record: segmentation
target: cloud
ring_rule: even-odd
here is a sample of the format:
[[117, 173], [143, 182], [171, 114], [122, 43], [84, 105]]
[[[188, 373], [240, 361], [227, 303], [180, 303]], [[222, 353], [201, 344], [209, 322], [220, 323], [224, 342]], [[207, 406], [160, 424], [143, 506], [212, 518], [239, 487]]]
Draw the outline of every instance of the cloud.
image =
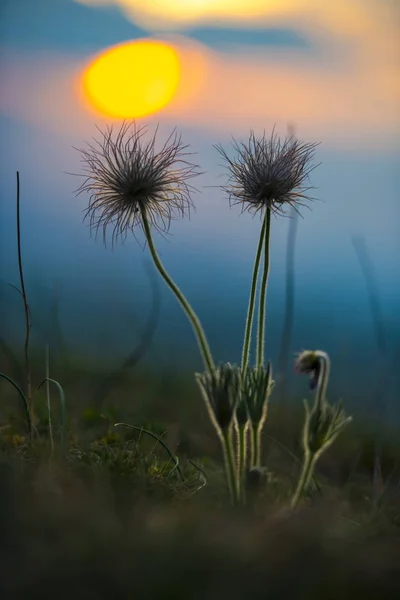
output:
[[[174, 45], [182, 63], [182, 78], [176, 97], [157, 117], [161, 122], [195, 129], [217, 135], [246, 135], [250, 127], [257, 129], [270, 128], [275, 122], [280, 130], [289, 122], [294, 123], [300, 135], [333, 145], [360, 148], [385, 148], [397, 146], [400, 132], [400, 95], [398, 37], [396, 26], [396, 7], [387, 0], [327, 0], [323, 2], [316, 0], [151, 0], [75, 0], [97, 8], [115, 3], [135, 23], [153, 30], [158, 28], [184, 30], [197, 24], [225, 26], [237, 25], [258, 28], [282, 26], [298, 31], [310, 41], [313, 52], [301, 53], [285, 48], [270, 52], [267, 46], [236, 46], [217, 51], [183, 36], [163, 33], [157, 37]], [[94, 120], [101, 125], [107, 119], [92, 112], [82, 97], [79, 84], [81, 74], [93, 57], [74, 57], [39, 54], [23, 55], [3, 52], [0, 70], [4, 91], [0, 100], [0, 112], [67, 133], [89, 131]]]
[[[294, 123], [300, 135], [313, 139], [323, 139], [324, 143], [348, 147], [387, 148], [397, 144], [399, 129], [399, 84], [394, 59], [384, 62], [381, 55], [367, 58], [358, 51], [359, 47], [332, 62], [289, 51], [278, 52], [268, 55], [265, 48], [251, 46], [223, 52], [215, 51], [181, 36], [163, 36], [176, 48], [182, 63], [182, 79], [176, 96], [169, 106], [156, 116], [157, 120], [173, 126], [183, 126], [221, 137], [225, 135], [246, 135], [250, 127], [257, 129], [267, 129], [276, 123], [279, 130], [289, 122]], [[3, 91], [0, 101], [0, 112], [48, 128], [68, 134], [84, 134], [92, 129], [94, 121], [100, 125], [111, 120], [91, 112], [82, 100], [79, 84], [81, 74], [92, 57], [83, 57], [38, 53], [28, 55], [3, 49], [1, 54], [0, 73], [3, 84]]]
[[400, 4], [389, 0], [306, 0], [189, 0], [94, 0], [74, 0], [77, 2], [94, 7], [112, 5], [118, 6], [126, 17], [139, 26], [152, 32], [186, 32], [195, 26], [205, 26], [213, 28], [227, 28], [231, 27], [263, 30], [267, 28], [288, 28], [300, 33], [313, 44], [318, 56], [329, 56], [330, 68], [334, 68], [338, 63], [346, 65], [348, 60], [354, 67], [356, 62], [361, 63], [360, 68], [371, 70], [373, 84], [391, 88], [395, 85], [398, 92], [400, 59], [398, 29], [398, 24], [400, 17]]
[[93, 7], [112, 5], [119, 7], [126, 17], [135, 23], [152, 31], [178, 30], [183, 31], [195, 25], [220, 26], [263, 27], [284, 22], [302, 22], [305, 27], [312, 29], [317, 23], [325, 25], [328, 30], [333, 28], [349, 35], [372, 30], [377, 16], [382, 15], [386, 6], [390, 7], [388, 0], [326, 0], [266, 0], [150, 0], [89, 0], [74, 0], [78, 3]]
[[196, 123], [213, 131], [229, 131], [242, 134], [250, 128], [261, 129], [275, 122], [283, 126], [290, 120], [304, 134], [314, 137], [328, 137], [331, 142], [348, 145], [378, 144], [395, 142], [398, 133], [399, 119], [398, 103], [400, 98], [398, 82], [389, 66], [367, 63], [356, 57], [349, 57], [347, 62], [329, 68], [294, 52], [287, 52], [268, 56], [259, 48], [247, 47], [236, 53], [214, 52], [203, 48], [203, 58], [205, 66], [201, 90], [188, 102], [179, 104], [179, 98], [166, 109], [165, 115], [172, 119], [177, 118], [188, 123]]
[[261, 29], [276, 27], [290, 27], [303, 32], [311, 39], [320, 40], [326, 44], [330, 39], [339, 43], [345, 42], [351, 46], [361, 45], [372, 54], [377, 47], [386, 49], [389, 53], [398, 48], [397, 25], [400, 14], [400, 6], [391, 0], [311, 0], [144, 0], [74, 0], [78, 3], [93, 7], [118, 6], [126, 18], [140, 27], [151, 32], [186, 32], [195, 26], [227, 28], [231, 27]]

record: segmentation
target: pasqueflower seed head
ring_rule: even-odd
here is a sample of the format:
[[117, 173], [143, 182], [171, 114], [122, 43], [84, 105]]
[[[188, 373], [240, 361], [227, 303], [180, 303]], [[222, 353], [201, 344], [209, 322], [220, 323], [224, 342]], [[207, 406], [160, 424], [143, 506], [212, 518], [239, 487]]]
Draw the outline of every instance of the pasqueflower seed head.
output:
[[84, 219], [89, 219], [90, 229], [97, 235], [102, 228], [104, 244], [109, 225], [112, 230], [112, 244], [120, 238], [124, 241], [129, 231], [135, 234], [136, 228], [143, 228], [143, 215], [153, 227], [162, 233], [168, 232], [172, 218], [178, 213], [182, 217], [189, 212], [192, 205], [191, 192], [195, 189], [186, 182], [200, 173], [197, 166], [189, 162], [187, 158], [191, 153], [187, 152], [188, 145], [183, 144], [175, 129], [161, 148], [157, 151], [155, 146], [157, 130], [147, 142], [143, 139], [147, 131], [146, 127], [137, 127], [135, 122], [124, 122], [114, 137], [112, 125], [103, 132], [99, 129], [102, 138], [87, 145], [87, 149], [79, 149], [84, 167], [81, 176], [86, 178], [76, 191], [77, 195], [85, 192], [89, 194], [89, 203]]
[[309, 174], [315, 167], [313, 163], [317, 143], [307, 143], [299, 141], [292, 136], [284, 138], [282, 141], [274, 131], [269, 138], [265, 133], [258, 138], [251, 130], [248, 143], [234, 141], [233, 145], [236, 152], [236, 158], [231, 159], [221, 145], [215, 146], [223, 158], [228, 167], [228, 183], [221, 188], [228, 194], [231, 205], [236, 204], [241, 204], [243, 209], [255, 213], [269, 207], [275, 213], [284, 214], [286, 208], [290, 205], [297, 209], [297, 205], [304, 205], [304, 200], [313, 200], [306, 193], [314, 187], [308, 185]]

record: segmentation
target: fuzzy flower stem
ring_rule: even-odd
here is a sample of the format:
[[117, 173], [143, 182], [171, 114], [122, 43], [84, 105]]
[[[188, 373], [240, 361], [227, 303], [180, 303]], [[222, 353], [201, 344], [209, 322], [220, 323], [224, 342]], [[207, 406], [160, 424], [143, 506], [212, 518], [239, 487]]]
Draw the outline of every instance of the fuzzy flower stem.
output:
[[198, 317], [182, 292], [172, 279], [164, 267], [159, 257], [152, 238], [150, 226], [149, 225], [145, 208], [141, 206], [142, 221], [146, 238], [153, 261], [161, 276], [177, 298], [188, 318], [194, 330], [206, 369], [210, 372], [215, 368], [214, 363], [208, 343], [202, 326]]
[[266, 295], [270, 264], [270, 230], [271, 208], [268, 206], [266, 210], [264, 237], [264, 267], [260, 291], [259, 312], [257, 346], [257, 354], [256, 363], [258, 368], [262, 368], [264, 361], [265, 331], [266, 299]]
[[250, 468], [252, 468], [255, 464], [255, 441], [254, 428], [251, 424], [249, 434], [250, 432]]
[[327, 353], [322, 351], [317, 351], [317, 355], [319, 363], [319, 369], [317, 387], [316, 392], [315, 405], [320, 408], [326, 397], [326, 392], [329, 379], [330, 371], [330, 359]]
[[246, 469], [247, 455], [247, 442], [248, 424], [243, 425], [238, 425], [237, 430], [238, 459], [238, 478], [239, 494], [242, 500], [244, 500], [243, 496], [244, 490], [243, 482]]
[[225, 467], [232, 504], [236, 505], [238, 501], [239, 484], [236, 466], [235, 456], [232, 439], [232, 429], [230, 428], [221, 432], [221, 438]]
[[249, 354], [252, 328], [255, 304], [255, 300], [257, 285], [257, 280], [262, 249], [264, 244], [266, 223], [267, 215], [264, 219], [260, 234], [253, 270], [252, 280], [246, 321], [244, 341], [242, 355], [242, 360], [241, 364], [243, 379], [245, 376], [249, 359]]
[[250, 435], [251, 443], [250, 452], [251, 450], [251, 457], [250, 464], [251, 468], [255, 467], [260, 466], [261, 462], [261, 432], [263, 424], [261, 423], [256, 423], [251, 425]]
[[296, 490], [291, 501], [291, 508], [294, 509], [297, 505], [300, 499], [305, 491], [309, 487], [314, 470], [317, 459], [316, 453], [307, 452], [305, 456], [304, 460], [301, 474], [298, 482]]
[[292, 509], [296, 506], [299, 500], [309, 487], [315, 466], [319, 458], [332, 443], [347, 424], [351, 421], [351, 417], [346, 418], [340, 402], [337, 406], [332, 406], [327, 402], [326, 393], [330, 370], [330, 360], [328, 354], [320, 350], [314, 351], [303, 351], [296, 360], [296, 369], [301, 373], [307, 373], [311, 375], [311, 389], [315, 389], [315, 400], [311, 411], [305, 399], [304, 404], [306, 413], [303, 431], [303, 442], [304, 454], [303, 465], [296, 489], [291, 502]]

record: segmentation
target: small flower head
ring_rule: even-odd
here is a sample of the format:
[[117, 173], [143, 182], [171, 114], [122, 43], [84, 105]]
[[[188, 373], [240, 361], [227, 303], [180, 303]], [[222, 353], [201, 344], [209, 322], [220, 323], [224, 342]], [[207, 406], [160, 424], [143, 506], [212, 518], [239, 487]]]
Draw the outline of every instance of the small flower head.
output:
[[295, 363], [295, 369], [297, 373], [302, 374], [310, 374], [310, 389], [315, 389], [318, 383], [319, 376], [320, 372], [320, 357], [318, 351], [309, 351], [307, 350], [300, 353], [297, 357]]
[[246, 404], [249, 419], [253, 425], [261, 426], [265, 421], [267, 415], [268, 403], [274, 384], [272, 377], [272, 370], [269, 362], [266, 368], [247, 368], [245, 378], [243, 382], [243, 398]]
[[82, 156], [84, 181], [76, 191], [78, 195], [86, 191], [90, 196], [85, 218], [89, 219], [90, 229], [96, 233], [102, 228], [104, 244], [108, 225], [112, 230], [112, 244], [119, 238], [125, 240], [128, 232], [134, 233], [137, 228], [143, 227], [143, 218], [147, 218], [150, 224], [161, 232], [167, 232], [172, 218], [178, 213], [183, 217], [191, 206], [191, 192], [193, 188], [186, 181], [199, 174], [197, 167], [186, 160], [190, 153], [184, 151], [188, 148], [174, 130], [163, 146], [157, 152], [155, 146], [157, 130], [149, 141], [142, 140], [146, 132], [146, 127], [137, 128], [135, 122], [129, 124], [124, 122], [115, 137], [112, 126], [108, 127], [105, 132], [99, 131], [102, 137], [100, 141], [96, 140], [85, 149], [78, 149]]
[[247, 143], [240, 143], [234, 140], [234, 148], [237, 154], [236, 159], [230, 159], [221, 145], [215, 146], [228, 165], [229, 176], [228, 184], [222, 188], [227, 192], [231, 204], [242, 204], [244, 209], [255, 213], [268, 207], [278, 214], [284, 214], [285, 208], [289, 205], [295, 207], [303, 204], [303, 200], [311, 200], [307, 193], [312, 187], [307, 184], [309, 174], [315, 168], [312, 164], [317, 144], [300, 142], [291, 136], [281, 140], [274, 131], [268, 139], [264, 133], [261, 137], [257, 137], [252, 130]]
[[241, 385], [240, 367], [227, 363], [216, 368], [210, 373], [208, 371], [202, 374], [196, 374], [196, 378], [204, 399], [211, 418], [218, 431], [227, 432], [233, 423], [236, 408], [240, 399]]

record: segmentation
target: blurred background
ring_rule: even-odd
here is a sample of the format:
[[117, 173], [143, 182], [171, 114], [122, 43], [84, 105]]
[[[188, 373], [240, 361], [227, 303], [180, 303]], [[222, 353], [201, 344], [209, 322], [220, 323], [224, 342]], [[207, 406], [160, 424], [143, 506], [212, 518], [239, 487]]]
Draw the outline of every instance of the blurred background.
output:
[[[308, 394], [306, 379], [291, 377], [294, 353], [306, 348], [324, 348], [333, 360], [330, 399], [341, 397], [350, 408], [372, 418], [375, 399], [384, 398], [387, 422], [400, 422], [398, 362], [400, 358], [399, 203], [400, 168], [399, 4], [394, 0], [54, 0], [2, 0], [0, 8], [0, 337], [7, 345], [21, 349], [24, 337], [24, 314], [21, 299], [9, 283], [19, 285], [16, 238], [16, 170], [20, 171], [22, 249], [28, 297], [33, 317], [32, 344], [38, 351], [48, 343], [54, 357], [63, 345], [71, 355], [119, 363], [139, 344], [156, 297], [158, 319], [149, 350], [141, 359], [151, 368], [202, 369], [192, 330], [169, 290], [156, 278], [146, 250], [132, 238], [111, 250], [92, 238], [82, 219], [88, 198], [73, 193], [82, 181], [68, 173], [81, 173], [80, 155], [73, 147], [82, 148], [101, 129], [126, 117], [148, 125], [151, 134], [158, 123], [160, 142], [176, 127], [193, 150], [204, 174], [194, 182], [199, 191], [193, 197], [196, 208], [189, 220], [172, 222], [170, 237], [156, 236], [156, 245], [166, 266], [195, 308], [205, 327], [216, 361], [239, 361], [253, 263], [261, 221], [233, 206], [218, 187], [226, 182], [226, 174], [214, 144], [228, 148], [232, 138], [245, 141], [251, 128], [258, 134], [275, 128], [283, 136], [291, 126], [302, 141], [321, 142], [316, 154], [317, 169], [312, 173], [315, 200], [296, 222], [294, 261], [294, 318], [288, 353], [292, 397]], [[268, 293], [266, 353], [278, 372], [285, 316], [288, 237], [291, 219], [279, 217], [272, 221], [271, 273]], [[133, 59], [129, 54], [96, 74], [94, 67], [116, 47], [142, 40], [154, 43], [140, 46]], [[165, 57], [153, 57], [151, 48], [166, 49]]]

